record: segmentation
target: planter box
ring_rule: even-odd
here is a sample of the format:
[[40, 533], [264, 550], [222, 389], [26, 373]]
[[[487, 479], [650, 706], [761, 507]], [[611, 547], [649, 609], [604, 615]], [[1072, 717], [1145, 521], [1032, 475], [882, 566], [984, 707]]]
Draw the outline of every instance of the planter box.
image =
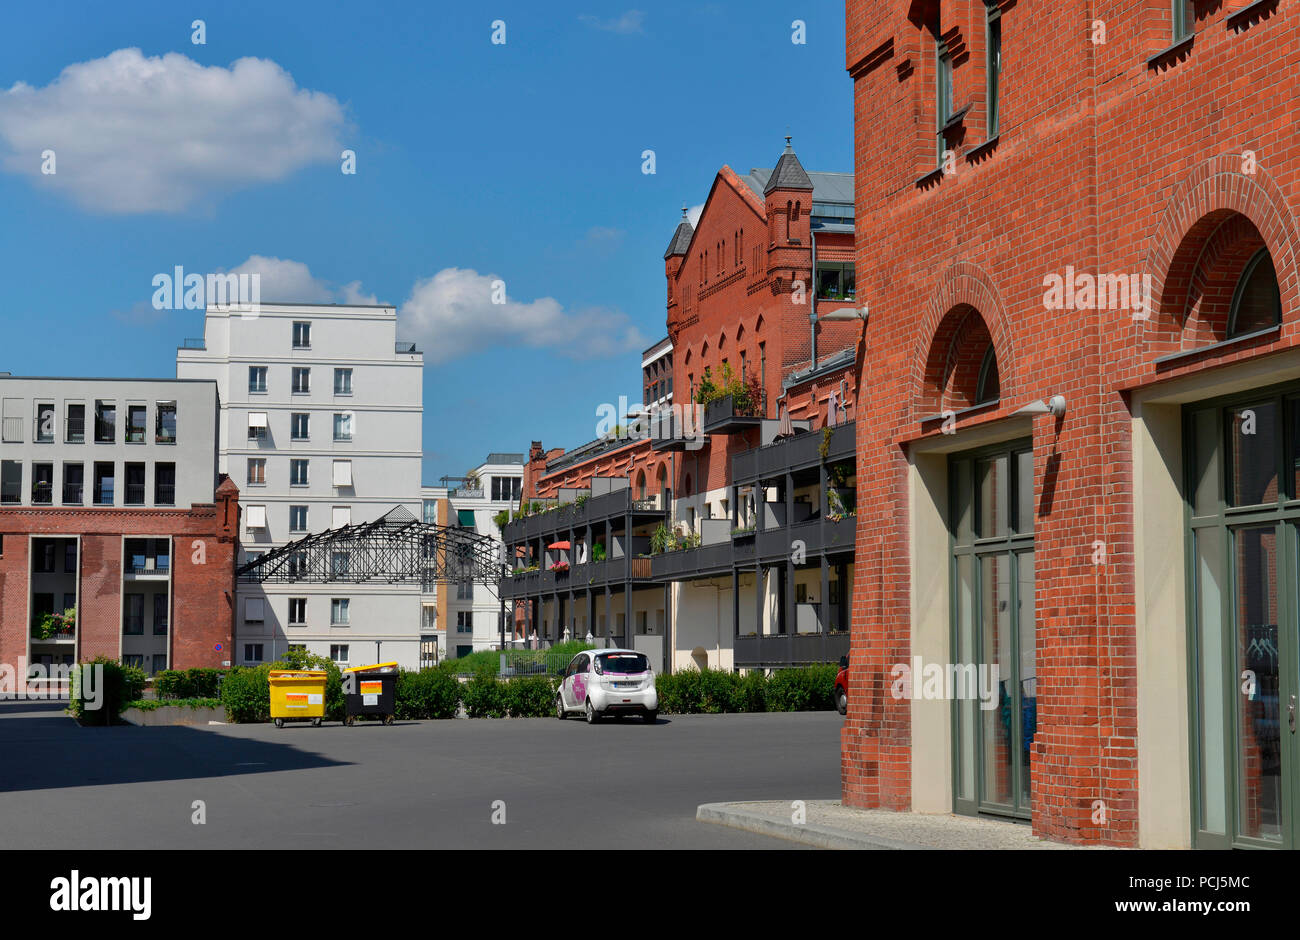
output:
[[169, 726], [205, 726], [212, 721], [226, 722], [225, 708], [198, 708], [175, 706], [164, 706], [154, 710], [146, 711], [134, 708], [127, 708], [122, 714], [122, 720], [133, 725], [146, 727]]

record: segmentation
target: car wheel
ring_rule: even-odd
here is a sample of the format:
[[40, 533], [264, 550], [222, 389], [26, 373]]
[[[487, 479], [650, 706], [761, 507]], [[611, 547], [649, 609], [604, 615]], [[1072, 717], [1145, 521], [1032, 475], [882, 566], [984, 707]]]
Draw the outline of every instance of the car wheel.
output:
[[391, 714], [383, 716], [383, 725], [390, 726], [394, 724], [395, 716]]
[[312, 718], [312, 727], [321, 727], [322, 722], [322, 718]]
[[355, 716], [347, 716], [344, 720], [344, 726], [351, 727], [355, 725]]
[[283, 728], [284, 724], [283, 718], [275, 718], [274, 723], [276, 728]]
[[643, 713], [643, 719], [646, 724], [654, 724], [657, 720], [657, 710], [648, 710]]
[[585, 706], [585, 716], [588, 724], [597, 724], [600, 720], [600, 716], [593, 707], [590, 699], [587, 699]]
[[847, 694], [845, 690], [841, 688], [836, 690], [836, 707], [838, 712], [842, 715], [846, 715], [848, 703], [847, 700]]
[[562, 696], [557, 694], [556, 699], [556, 717], [561, 720], [567, 719], [567, 713], [564, 706]]

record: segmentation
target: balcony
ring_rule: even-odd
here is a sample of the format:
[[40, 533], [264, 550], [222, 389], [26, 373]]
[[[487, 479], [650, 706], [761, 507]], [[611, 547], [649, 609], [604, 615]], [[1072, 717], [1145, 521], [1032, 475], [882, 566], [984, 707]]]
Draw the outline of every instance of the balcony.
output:
[[733, 434], [747, 431], [760, 425], [764, 415], [764, 402], [748, 403], [737, 405], [733, 396], [728, 395], [704, 405], [704, 432], [709, 433]]
[[697, 450], [703, 446], [706, 440], [702, 413], [702, 409], [687, 402], [680, 410], [692, 414], [688, 419], [676, 407], [656, 412], [651, 429], [652, 436], [651, 445], [654, 452], [667, 452]]
[[[856, 454], [856, 426], [853, 421], [827, 429], [798, 433], [791, 437], [737, 455], [732, 461], [732, 475], [734, 483], [744, 483], [778, 478], [789, 472], [854, 458]], [[821, 454], [824, 443], [826, 454]]]
[[159, 506], [171, 506], [175, 505], [175, 484], [156, 483], [155, 488], [155, 504]]
[[639, 516], [644, 521], [651, 517], [662, 517], [665, 511], [659, 507], [659, 499], [633, 499], [631, 488], [625, 485], [596, 495], [586, 491], [571, 491], [551, 508], [508, 523], [502, 530], [502, 536], [507, 545], [553, 535], [567, 535], [570, 529], [584, 529], [598, 523], [628, 515]]
[[5, 443], [19, 443], [23, 442], [23, 419], [20, 417], [5, 417], [0, 423], [0, 439]]
[[848, 656], [850, 643], [850, 634], [846, 632], [821, 632], [814, 633], [779, 634], [740, 636], [734, 638], [734, 661], [736, 666], [753, 668], [838, 662], [842, 656]]

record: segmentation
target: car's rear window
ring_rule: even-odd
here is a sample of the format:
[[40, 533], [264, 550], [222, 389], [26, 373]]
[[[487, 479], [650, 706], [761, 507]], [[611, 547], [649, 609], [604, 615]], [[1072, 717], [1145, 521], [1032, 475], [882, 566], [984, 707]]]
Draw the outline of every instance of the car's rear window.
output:
[[597, 656], [596, 663], [596, 669], [597, 673], [626, 674], [642, 673], [650, 669], [647, 657], [640, 653], [605, 653]]

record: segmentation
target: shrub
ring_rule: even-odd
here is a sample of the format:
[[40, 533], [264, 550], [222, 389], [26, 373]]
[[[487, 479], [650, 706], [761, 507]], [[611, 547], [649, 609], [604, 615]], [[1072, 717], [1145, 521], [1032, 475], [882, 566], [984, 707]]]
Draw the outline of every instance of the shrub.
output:
[[670, 674], [656, 674], [656, 688], [659, 699], [659, 711], [668, 714], [689, 714], [698, 712], [701, 694], [701, 673], [695, 669], [688, 669]]
[[218, 669], [191, 668], [187, 670], [165, 670], [156, 674], [154, 681], [154, 688], [159, 699], [201, 698], [215, 698], [219, 696], [220, 683], [226, 671]]
[[719, 713], [737, 711], [733, 704], [733, 694], [739, 678], [737, 674], [720, 670], [705, 669], [700, 674], [699, 688], [700, 692], [699, 712], [704, 713]]
[[227, 674], [221, 688], [221, 701], [226, 710], [227, 721], [237, 723], [265, 722], [270, 720], [269, 665], [263, 664], [255, 667], [234, 667]]
[[827, 710], [833, 707], [834, 680], [837, 670], [836, 666], [828, 664], [799, 668], [778, 669], [767, 681], [766, 693], [767, 709], [771, 711], [790, 711]]
[[98, 708], [88, 706], [81, 696], [82, 668], [73, 668], [71, 676], [69, 702], [69, 711], [85, 725], [109, 725], [117, 722], [127, 703], [140, 698], [146, 683], [146, 674], [137, 667], [124, 665], [103, 655], [82, 663], [81, 666], [102, 666], [102, 681], [97, 688], [92, 686], [86, 689], [92, 701], [98, 696], [100, 700]]
[[403, 671], [398, 674], [395, 689], [395, 709], [396, 717], [403, 720], [418, 719], [448, 719], [456, 717], [461, 695], [461, 684], [444, 670], [426, 669], [418, 672]]
[[547, 717], [553, 713], [557, 685], [550, 677], [532, 676], [512, 679], [505, 684], [505, 700], [509, 717]]
[[733, 689], [733, 711], [740, 712], [763, 712], [767, 710], [766, 699], [767, 679], [765, 674], [760, 671], [754, 671], [739, 677]]
[[504, 684], [499, 682], [494, 678], [478, 674], [468, 683], [463, 686], [461, 697], [469, 718], [491, 717], [496, 718], [505, 717], [508, 711]]

